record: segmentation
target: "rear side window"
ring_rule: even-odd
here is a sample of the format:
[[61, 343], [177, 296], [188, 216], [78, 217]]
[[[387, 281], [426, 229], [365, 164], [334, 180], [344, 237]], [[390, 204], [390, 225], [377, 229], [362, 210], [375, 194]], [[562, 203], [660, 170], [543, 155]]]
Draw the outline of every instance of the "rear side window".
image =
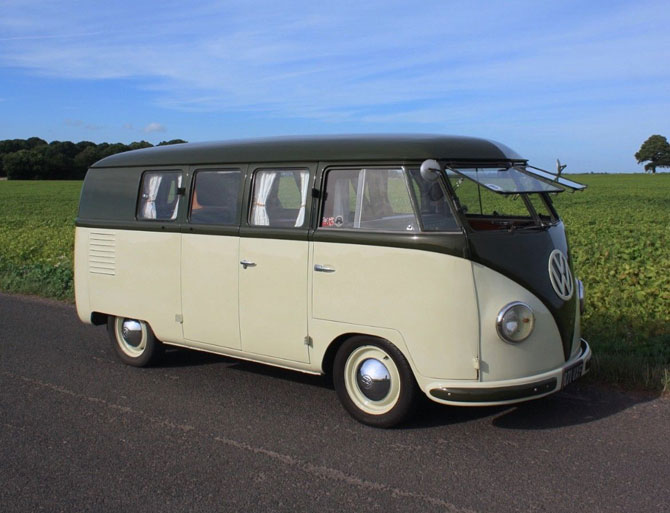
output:
[[182, 183], [182, 173], [178, 171], [152, 171], [143, 173], [137, 211], [137, 218], [141, 220], [151, 220], [170, 221], [175, 220], [177, 216], [180, 196], [180, 190]]
[[192, 194], [190, 216], [190, 222], [198, 224], [237, 225], [239, 221], [241, 170], [202, 170], [195, 173], [195, 184]]
[[309, 171], [305, 169], [265, 169], [254, 172], [253, 192], [249, 223], [253, 226], [286, 227], [302, 227], [305, 223], [305, 213], [309, 181]]

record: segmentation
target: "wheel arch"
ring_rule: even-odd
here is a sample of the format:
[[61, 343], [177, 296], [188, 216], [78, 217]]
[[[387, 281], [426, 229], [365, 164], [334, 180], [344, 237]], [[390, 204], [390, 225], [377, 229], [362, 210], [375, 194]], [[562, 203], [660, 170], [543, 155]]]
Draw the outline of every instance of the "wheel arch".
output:
[[407, 359], [411, 366], [411, 359], [404, 344], [398, 345], [396, 341], [376, 334], [367, 333], [362, 331], [352, 331], [339, 335], [330, 342], [325, 352], [321, 362], [321, 369], [322, 373], [328, 376], [332, 375], [334, 360], [339, 348], [348, 340], [354, 337], [363, 337], [391, 344], [399, 349], [403, 356]]
[[109, 314], [98, 312], [92, 312], [90, 316], [91, 325], [92, 324], [96, 326], [103, 325], [107, 324], [107, 320], [109, 316]]
[[332, 380], [339, 399], [346, 411], [355, 419], [372, 427], [389, 428], [405, 421], [412, 415], [421, 391], [416, 380], [416, 376], [402, 350], [387, 338], [373, 335], [356, 333], [342, 339], [338, 344], [332, 369]]

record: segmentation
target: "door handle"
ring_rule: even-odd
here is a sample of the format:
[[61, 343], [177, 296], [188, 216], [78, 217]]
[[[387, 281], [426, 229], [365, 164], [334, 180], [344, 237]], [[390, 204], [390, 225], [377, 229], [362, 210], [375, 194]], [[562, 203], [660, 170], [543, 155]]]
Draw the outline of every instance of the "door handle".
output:
[[335, 270], [333, 267], [316, 264], [314, 267], [314, 271], [318, 272], [331, 273], [335, 272]]
[[257, 264], [254, 262], [249, 261], [245, 259], [245, 260], [240, 261], [240, 263], [243, 267], [243, 269], [247, 269], [249, 267], [255, 267]]

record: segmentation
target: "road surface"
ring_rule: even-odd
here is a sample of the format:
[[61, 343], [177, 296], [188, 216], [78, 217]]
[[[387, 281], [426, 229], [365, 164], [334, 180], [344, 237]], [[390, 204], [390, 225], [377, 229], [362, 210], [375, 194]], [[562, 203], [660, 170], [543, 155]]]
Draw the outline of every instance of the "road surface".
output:
[[141, 369], [125, 366], [115, 357], [104, 328], [81, 325], [72, 306], [46, 300], [0, 294], [0, 511], [26, 511], [123, 511], [368, 512], [670, 512], [670, 399], [627, 394], [579, 383], [556, 395], [520, 406], [491, 408], [454, 408], [425, 403], [412, 423], [400, 429], [378, 430], [354, 422], [339, 405], [336, 395], [324, 379], [185, 350], [170, 351], [161, 367]]

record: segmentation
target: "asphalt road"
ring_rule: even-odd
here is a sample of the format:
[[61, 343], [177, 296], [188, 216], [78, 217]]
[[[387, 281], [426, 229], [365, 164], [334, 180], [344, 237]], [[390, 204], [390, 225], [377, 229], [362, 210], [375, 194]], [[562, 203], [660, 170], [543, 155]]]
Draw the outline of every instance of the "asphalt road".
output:
[[670, 399], [625, 394], [600, 387], [577, 384], [557, 395], [515, 407], [483, 408], [452, 408], [426, 403], [414, 421], [401, 429], [379, 430], [356, 423], [340, 406], [335, 393], [323, 379], [183, 350], [171, 351], [162, 366], [146, 369], [129, 368], [116, 360], [104, 328], [81, 325], [72, 306], [38, 299], [0, 294], [0, 511], [145, 511], [256, 511], [509, 512], [670, 512]]

